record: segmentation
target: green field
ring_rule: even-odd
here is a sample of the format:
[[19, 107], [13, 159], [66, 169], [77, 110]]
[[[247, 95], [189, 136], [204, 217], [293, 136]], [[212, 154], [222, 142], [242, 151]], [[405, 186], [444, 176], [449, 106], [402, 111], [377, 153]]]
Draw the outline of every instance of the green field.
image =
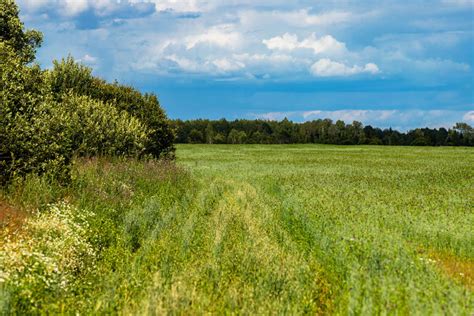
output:
[[[266, 310], [299, 312], [321, 310], [362, 313], [387, 311], [468, 313], [473, 311], [472, 298], [461, 285], [442, 273], [434, 261], [443, 259], [448, 254], [467, 261], [474, 259], [474, 153], [471, 149], [434, 148], [300, 146], [179, 146], [178, 162], [186, 165], [208, 190], [219, 197], [217, 204], [208, 215], [208, 237], [212, 242], [207, 252], [220, 254], [208, 259], [211, 266], [216, 259], [231, 272], [230, 282], [221, 276], [222, 304], [235, 301], [235, 292], [242, 300], [241, 308], [247, 311]], [[440, 259], [430, 258], [430, 253], [441, 254]]]
[[[122, 161], [81, 160], [76, 163], [71, 188], [61, 190], [34, 178], [4, 194], [14, 204], [36, 205], [52, 216], [38, 196], [48, 196], [50, 201], [64, 195], [77, 212], [84, 212], [84, 233], [76, 239], [84, 241], [95, 255], [72, 254], [73, 262], [88, 262], [91, 267], [74, 270], [67, 289], [49, 288], [42, 283], [21, 283], [24, 277], [11, 274], [4, 288], [3, 311], [48, 310], [54, 312], [78, 310], [83, 313], [102, 312], [164, 314], [238, 313], [249, 314], [439, 314], [471, 315], [474, 311], [473, 279], [474, 261], [474, 150], [467, 148], [449, 148], [301, 145], [178, 145], [176, 165]], [[20, 289], [35, 287], [41, 289], [31, 294]], [[32, 223], [31, 236], [36, 236], [38, 230]], [[14, 241], [7, 241], [3, 247], [13, 247]], [[55, 250], [68, 245], [51, 245]], [[62, 267], [66, 276], [72, 272]]]

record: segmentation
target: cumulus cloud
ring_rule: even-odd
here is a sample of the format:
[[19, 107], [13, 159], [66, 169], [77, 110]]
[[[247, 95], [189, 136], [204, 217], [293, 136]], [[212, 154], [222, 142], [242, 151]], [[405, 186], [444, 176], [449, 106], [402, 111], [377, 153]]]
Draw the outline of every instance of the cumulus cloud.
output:
[[463, 121], [470, 123], [474, 123], [474, 111], [470, 111], [466, 113], [465, 114], [463, 117]]
[[378, 66], [372, 63], [368, 63], [363, 67], [355, 65], [351, 67], [339, 62], [333, 61], [327, 58], [323, 58], [314, 63], [311, 67], [311, 73], [316, 76], [323, 77], [345, 76], [349, 76], [363, 73], [376, 74], [380, 72]]
[[65, 15], [68, 16], [73, 16], [83, 12], [89, 8], [89, 5], [93, 5], [87, 0], [64, 0], [63, 2], [59, 3], [61, 12]]
[[281, 36], [274, 37], [266, 40], [263, 40], [262, 43], [266, 45], [268, 49], [275, 50], [288, 50], [290, 51], [296, 49], [301, 44], [298, 42], [298, 38], [297, 35], [286, 33]]
[[[401, 80], [408, 84], [421, 82], [442, 85], [458, 73], [461, 79], [472, 74], [472, 62], [465, 57], [470, 55], [466, 43], [472, 44], [472, 30], [464, 30], [456, 24], [456, 31], [419, 33], [415, 21], [424, 21], [425, 16], [437, 16], [438, 11], [416, 10], [420, 5], [400, 5], [390, 1], [371, 5], [334, 1], [234, 0], [225, 1], [217, 0], [18, 0], [23, 14], [28, 15], [31, 25], [45, 32], [48, 42], [39, 52], [40, 61], [46, 63], [70, 52], [85, 62], [87, 52], [95, 61], [90, 60], [103, 76], [120, 79], [142, 74], [161, 76], [169, 75], [186, 77], [187, 73], [197, 74], [205, 80], [219, 80], [231, 74], [249, 80], [260, 80], [270, 84], [277, 81], [308, 83], [316, 78], [319, 82], [363, 74], [367, 75], [384, 74], [377, 77]], [[406, 23], [397, 18], [385, 21], [385, 17], [393, 15], [415, 17]], [[101, 30], [108, 35], [99, 38], [94, 32]], [[444, 55], [437, 56], [441, 45]], [[454, 0], [453, 3], [465, 3], [469, 1]], [[453, 51], [462, 52], [455, 56], [451, 56]], [[361, 76], [355, 79], [363, 80], [368, 76]]]
[[93, 65], [97, 63], [98, 59], [97, 57], [92, 56], [88, 54], [85, 54], [85, 55], [76, 61], [81, 62], [82, 62], [86, 64]]
[[298, 40], [298, 35], [286, 33], [281, 36], [277, 36], [269, 39], [263, 40], [262, 42], [268, 49], [273, 50], [283, 50], [292, 51], [298, 48], [310, 49], [314, 51], [315, 54], [328, 53], [333, 54], [337, 54], [342, 53], [346, 51], [346, 47], [344, 43], [338, 41], [330, 35], [325, 35], [318, 39], [314, 33], [310, 36], [301, 41]]
[[190, 59], [172, 54], [174, 55], [169, 55], [164, 57], [163, 59], [166, 60], [173, 62], [181, 69], [185, 71], [192, 72], [205, 72], [207, 68], [207, 64], [200, 64]]
[[[350, 57], [356, 55], [347, 50], [345, 43], [339, 41], [330, 35], [326, 35], [318, 38], [314, 33], [300, 41], [296, 34], [286, 33], [282, 35], [263, 40], [262, 42], [269, 50], [278, 51], [292, 52], [298, 49], [310, 49], [315, 55], [330, 56], [334, 58]], [[348, 66], [343, 62], [327, 58], [322, 58], [311, 63], [310, 70], [311, 74], [318, 77], [326, 77], [349, 76], [363, 73], [372, 74], [376, 74], [380, 72], [379, 67], [374, 63], [367, 63], [363, 66], [353, 65], [355, 66]]]
[[189, 50], [193, 48], [199, 44], [208, 44], [215, 45], [220, 47], [229, 48], [235, 48], [239, 46], [242, 40], [242, 37], [240, 33], [233, 30], [233, 25], [218, 25], [206, 30], [199, 34], [187, 36], [184, 41], [187, 49]]
[[33, 16], [38, 16], [41, 12], [40, 16], [51, 17], [58, 20], [62, 23], [66, 21], [73, 24], [80, 29], [95, 29], [99, 27], [104, 23], [108, 23], [111, 25], [118, 25], [123, 24], [124, 20], [148, 16], [155, 12], [155, 4], [151, 2], [147, 1], [117, 0], [18, 0], [22, 11]]
[[213, 65], [217, 67], [217, 69], [224, 72], [235, 71], [241, 69], [245, 67], [245, 64], [241, 62], [229, 60], [225, 58], [221, 58], [213, 61]]

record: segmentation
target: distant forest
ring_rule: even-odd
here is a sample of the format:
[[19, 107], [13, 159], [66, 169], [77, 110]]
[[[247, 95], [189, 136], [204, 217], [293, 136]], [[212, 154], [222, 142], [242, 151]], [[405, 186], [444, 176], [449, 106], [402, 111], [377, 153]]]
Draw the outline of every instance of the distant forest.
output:
[[474, 129], [466, 123], [457, 123], [452, 129], [438, 128], [440, 129], [422, 128], [413, 129], [407, 132], [401, 132], [391, 129], [382, 129], [370, 126], [363, 126], [362, 122], [354, 121], [350, 125], [340, 120], [334, 122], [329, 119], [322, 119], [298, 123], [285, 119], [281, 121], [255, 120], [239, 120], [229, 121], [225, 119], [215, 120], [200, 119], [196, 120], [172, 120], [171, 124], [175, 130], [177, 143], [240, 144], [280, 144], [313, 143], [349, 145], [365, 144], [370, 145], [394, 145], [417, 146], [474, 146]]

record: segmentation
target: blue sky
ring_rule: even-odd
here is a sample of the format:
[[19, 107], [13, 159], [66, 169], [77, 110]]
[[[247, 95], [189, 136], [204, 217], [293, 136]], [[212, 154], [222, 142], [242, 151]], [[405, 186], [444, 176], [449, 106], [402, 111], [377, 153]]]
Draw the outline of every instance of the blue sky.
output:
[[416, 127], [449, 127], [459, 120], [474, 125], [474, 0], [391, 1], [361, 0], [288, 1], [278, 0], [18, 0], [25, 26], [40, 29], [45, 35], [45, 43], [38, 53], [38, 61], [45, 67], [51, 67], [52, 60], [71, 55], [93, 68], [96, 75], [135, 86], [142, 91], [155, 92], [170, 118], [257, 118], [280, 119], [287, 117], [296, 121], [325, 118], [361, 121], [366, 124], [405, 130]]

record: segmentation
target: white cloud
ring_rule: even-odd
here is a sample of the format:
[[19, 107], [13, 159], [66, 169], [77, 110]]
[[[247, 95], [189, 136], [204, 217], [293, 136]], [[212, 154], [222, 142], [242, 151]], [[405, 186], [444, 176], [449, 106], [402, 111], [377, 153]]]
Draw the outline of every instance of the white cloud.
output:
[[21, 7], [27, 10], [34, 11], [46, 8], [56, 8], [62, 15], [69, 16], [73, 16], [83, 12], [89, 8], [95, 1], [87, 0], [60, 0], [62, 1], [54, 0], [20, 0], [19, 3]]
[[463, 117], [463, 121], [470, 123], [474, 123], [474, 111], [470, 111], [466, 113], [465, 114]]
[[328, 111], [321, 111], [317, 110], [315, 111], [308, 111], [302, 112], [302, 115], [305, 120], [319, 118], [329, 118], [335, 120], [342, 120], [348, 123], [354, 121], [385, 121], [396, 115], [398, 115], [399, 111], [393, 110], [350, 110]]
[[309, 48], [313, 50], [315, 54], [327, 53], [334, 54], [340, 53], [346, 51], [345, 44], [336, 40], [336, 39], [329, 35], [324, 36], [319, 39], [318, 40], [314, 33], [311, 36], [304, 40], [300, 43], [300, 47], [305, 48]]
[[[208, 5], [208, 1], [190, 0], [151, 0], [149, 1], [155, 3], [156, 9], [160, 11], [172, 10], [178, 12], [194, 12], [203, 11]], [[133, 2], [143, 2], [140, 0], [133, 0]]]
[[218, 25], [204, 31], [203, 33], [195, 35], [187, 36], [184, 40], [187, 49], [189, 50], [193, 48], [199, 44], [209, 44], [214, 45], [225, 48], [229, 48], [233, 49], [237, 47], [241, 44], [242, 38], [241, 34], [233, 30], [233, 25]]
[[370, 73], [372, 74], [376, 74], [380, 72], [379, 68], [376, 64], [372, 63], [367, 63], [364, 67], [364, 72]]
[[85, 54], [85, 55], [76, 61], [81, 62], [82, 62], [86, 64], [92, 65], [97, 63], [98, 60], [97, 57], [92, 56], [88, 54]]
[[346, 47], [344, 43], [338, 41], [330, 35], [326, 35], [318, 39], [314, 33], [310, 36], [301, 41], [298, 41], [298, 35], [286, 33], [281, 36], [274, 37], [267, 40], [263, 40], [262, 42], [268, 49], [273, 50], [283, 50], [292, 51], [298, 48], [310, 49], [314, 51], [315, 54], [327, 53], [330, 54], [340, 54], [346, 51]]
[[217, 69], [223, 72], [227, 72], [234, 71], [244, 68], [245, 66], [246, 65], [241, 62], [229, 60], [225, 58], [221, 58], [223, 59], [218, 59], [213, 61], [212, 64], [217, 67]]
[[266, 45], [268, 49], [273, 50], [286, 50], [291, 51], [299, 47], [300, 47], [300, 42], [299, 44], [297, 35], [286, 33], [281, 36], [277, 36], [269, 39], [267, 40], [263, 40], [262, 43]]
[[171, 61], [175, 63], [183, 70], [191, 72], [200, 72], [204, 70], [203, 64], [199, 64], [194, 61], [184, 57], [178, 56], [173, 54], [168, 56], [164, 57], [165, 60], [167, 60]]
[[263, 23], [261, 22], [276, 25], [280, 24], [282, 25], [294, 27], [302, 27], [327, 26], [344, 23], [352, 20], [354, 17], [352, 13], [344, 11], [334, 11], [322, 12], [318, 14], [311, 14], [309, 9], [302, 9], [298, 10], [289, 10], [291, 11], [275, 10], [269, 11], [243, 10], [239, 12], [239, 17], [243, 25], [254, 26]]
[[60, 10], [64, 15], [68, 16], [72, 16], [76, 15], [85, 11], [89, 8], [89, 1], [87, 0], [65, 0], [61, 2], [60, 1], [59, 7], [60, 5]]
[[29, 10], [34, 11], [49, 5], [53, 3], [53, 0], [20, 0], [19, 3], [21, 7], [26, 9]]
[[333, 61], [327, 58], [324, 58], [319, 60], [312, 65], [310, 70], [313, 75], [321, 77], [346, 76], [348, 76], [363, 73], [378, 74], [379, 70], [378, 66], [372, 63], [368, 63], [363, 67], [355, 65], [351, 67], [339, 62]]
[[[385, 21], [376, 18], [385, 18], [393, 7], [401, 11], [393, 14], [410, 13], [404, 6], [391, 4], [363, 5], [337, 1], [300, 1], [290, 2], [282, 0], [39, 0], [18, 0], [33, 25], [44, 31], [49, 43], [38, 52], [41, 62], [47, 63], [51, 59], [72, 51], [85, 62], [88, 58], [84, 56], [86, 47], [94, 47], [92, 59], [86, 62], [102, 66], [101, 75], [122, 78], [132, 76], [131, 70], [155, 75], [198, 73], [204, 78], [214, 80], [224, 77], [231, 71], [233, 75], [261, 80], [289, 81], [312, 80], [311, 76], [322, 77], [342, 77], [360, 74], [379, 74], [383, 69], [383, 75], [388, 78], [399, 77], [410, 83], [424, 82], [442, 84], [454, 75], [464, 77], [472, 72], [472, 65], [460, 54], [454, 54], [458, 46], [471, 40], [467, 31], [431, 32], [421, 35], [417, 32], [387, 33]], [[90, 28], [106, 31], [108, 35], [99, 39]], [[438, 0], [440, 2], [465, 4], [471, 2], [466, 0]], [[193, 15], [153, 12], [155, 6], [157, 11], [184, 13], [201, 13]], [[436, 50], [441, 44], [444, 50], [438, 56]], [[58, 43], [53, 50], [50, 44], [53, 40]], [[48, 17], [38, 22], [41, 14]]]
[[32, 13], [37, 13], [37, 11], [54, 12], [65, 18], [72, 18], [91, 9], [97, 16], [104, 17], [118, 12], [130, 14], [143, 12], [144, 7], [151, 9], [150, 6], [153, 6], [152, 2], [147, 0], [143, 1], [131, 0], [19, 0], [20, 7]]

